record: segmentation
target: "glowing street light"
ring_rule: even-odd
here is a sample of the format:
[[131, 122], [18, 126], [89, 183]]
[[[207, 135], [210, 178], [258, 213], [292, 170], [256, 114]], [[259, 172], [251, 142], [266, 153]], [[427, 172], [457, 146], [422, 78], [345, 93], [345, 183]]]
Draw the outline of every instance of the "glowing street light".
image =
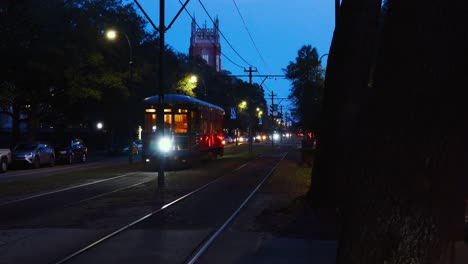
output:
[[238, 106], [240, 110], [245, 110], [243, 109], [247, 108], [247, 102], [246, 101], [242, 101]]
[[189, 82], [193, 84], [193, 83], [197, 83], [198, 79], [196, 75], [192, 75], [190, 78]]
[[106, 33], [106, 37], [111, 40], [112, 40], [116, 39], [117, 35], [117, 32], [114, 30], [108, 30]]
[[102, 130], [103, 126], [103, 123], [102, 122], [98, 122], [96, 125], [96, 127], [98, 130]]

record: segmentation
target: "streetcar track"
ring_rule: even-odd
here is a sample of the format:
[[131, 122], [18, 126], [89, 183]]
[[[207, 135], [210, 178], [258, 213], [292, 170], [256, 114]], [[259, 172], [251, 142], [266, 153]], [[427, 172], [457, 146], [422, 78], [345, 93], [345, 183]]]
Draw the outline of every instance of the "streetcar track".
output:
[[235, 211], [227, 220], [223, 225], [213, 233], [210, 233], [213, 235], [208, 235], [203, 241], [201, 246], [199, 246], [195, 253], [189, 256], [188, 260], [183, 263], [192, 264], [196, 262], [211, 245], [214, 241], [224, 230], [235, 218], [244, 207], [247, 203], [263, 184], [268, 178], [276, 169], [281, 161], [285, 158], [288, 153], [287, 151], [283, 156], [269, 172], [264, 176], [260, 182], [241, 204]]
[[156, 179], [150, 179], [142, 182], [137, 183], [117, 189], [104, 193], [94, 196], [84, 199], [68, 204], [58, 208], [59, 209], [60, 209], [76, 205], [105, 196], [110, 194], [125, 190], [144, 184], [145, 184], [151, 181], [153, 181]]
[[239, 170], [249, 164], [251, 162], [247, 162], [234, 169], [230, 172], [225, 174], [206, 184], [168, 203], [138, 219], [122, 227], [99, 239], [91, 243], [72, 253], [64, 258], [61, 259], [57, 262], [53, 263], [58, 264], [64, 263], [85, 252], [89, 250], [123, 232], [143, 221], [167, 208], [180, 202], [204, 189], [226, 177], [231, 173]]
[[34, 195], [21, 198], [6, 202], [0, 203], [0, 207], [3, 206], [12, 204], [29, 200], [49, 195], [67, 191], [96, 184], [129, 176], [138, 173], [142, 172], [138, 171], [121, 175], [120, 175], [110, 178], [108, 178], [91, 182], [72, 186], [70, 187], [65, 188], [51, 191]]

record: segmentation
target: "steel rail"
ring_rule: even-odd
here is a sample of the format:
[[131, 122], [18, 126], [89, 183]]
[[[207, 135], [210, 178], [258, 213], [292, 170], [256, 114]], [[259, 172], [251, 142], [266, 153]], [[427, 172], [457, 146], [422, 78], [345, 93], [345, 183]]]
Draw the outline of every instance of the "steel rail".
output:
[[214, 241], [224, 230], [235, 218], [244, 207], [247, 203], [263, 184], [268, 178], [276, 169], [279, 164], [286, 156], [288, 153], [287, 151], [283, 156], [277, 163], [263, 178], [260, 182], [236, 210], [224, 223], [219, 229], [206, 239], [204, 240], [205, 242], [196, 250], [194, 254], [191, 255], [185, 263], [187, 264], [191, 264], [195, 263], [212, 244]]
[[34, 195], [14, 200], [1, 203], [0, 202], [0, 207], [3, 206], [7, 205], [37, 198], [49, 195], [67, 191], [74, 189], [81, 188], [87, 186], [104, 182], [117, 179], [135, 174], [140, 172], [142, 171], [138, 171], [130, 173], [120, 175], [110, 178], [99, 180], [92, 182], [77, 185], [65, 188], [47, 192]]
[[63, 206], [58, 207], [58, 209], [61, 209], [72, 206], [82, 203], [99, 198], [110, 194], [125, 190], [144, 184], [154, 180], [156, 179], [151, 179], [136, 183], [120, 188], [107, 192], [80, 200]]
[[[180, 197], [168, 203], [138, 219], [120, 228], [97, 240], [85, 246], [77, 251], [72, 253], [56, 262], [53, 263], [60, 264], [65, 263], [70, 260], [102, 243], [119, 234], [127, 230], [131, 227], [158, 213], [169, 207], [178, 203], [195, 194], [213, 184], [219, 181], [229, 175], [229, 173], [227, 173], [222, 176]], [[239, 170], [247, 165], [249, 163], [245, 163], [231, 171], [232, 172]]]

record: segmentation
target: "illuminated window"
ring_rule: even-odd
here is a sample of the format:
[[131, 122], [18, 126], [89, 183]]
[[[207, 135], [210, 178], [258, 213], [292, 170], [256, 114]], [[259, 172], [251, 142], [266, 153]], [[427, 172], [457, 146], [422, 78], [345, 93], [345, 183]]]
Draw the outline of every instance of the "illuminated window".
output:
[[145, 114], [145, 125], [144, 130], [149, 133], [149, 132], [153, 132], [156, 130], [154, 129], [156, 126], [156, 118], [157, 120], [156, 114], [152, 114], [149, 113]]
[[174, 132], [177, 133], [187, 133], [188, 131], [188, 119], [186, 114], [175, 114], [174, 117]]
[[172, 132], [172, 115], [169, 114], [165, 114], [164, 117], [164, 122], [165, 132]]

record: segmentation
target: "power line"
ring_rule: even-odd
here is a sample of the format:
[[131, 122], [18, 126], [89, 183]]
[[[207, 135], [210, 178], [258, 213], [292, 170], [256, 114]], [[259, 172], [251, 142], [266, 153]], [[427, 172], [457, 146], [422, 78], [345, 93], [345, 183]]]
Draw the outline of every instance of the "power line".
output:
[[248, 65], [252, 67], [253, 67], [252, 65], [243, 58], [231, 44], [224, 35], [221, 31], [218, 26], [214, 21], [209, 13], [201, 1], [202, 0], [198, 0], [200, 4], [212, 22], [215, 26], [217, 30], [218, 30], [220, 34], [226, 42], [237, 55]]
[[[221, 55], [229, 61], [234, 65], [240, 68], [244, 69], [245, 67], [242, 66], [236, 63], [232, 60], [226, 55], [221, 51], [220, 50]], [[198, 24], [195, 19], [189, 12], [186, 8], [185, 6], [184, 9], [189, 17], [193, 20], [196, 25], [198, 29], [202, 29], [201, 28]], [[209, 37], [208, 39], [213, 46], [215, 46], [215, 44]], [[179, 0], [179, 3], [183, 5], [183, 3]]]
[[253, 45], [254, 46], [262, 61], [268, 70], [271, 72], [271, 71], [268, 66], [265, 60], [259, 50], [250, 32], [242, 15], [239, 9], [235, 0], [233, 0], [233, 2], [240, 17], [248, 34], [251, 41], [252, 41]]

